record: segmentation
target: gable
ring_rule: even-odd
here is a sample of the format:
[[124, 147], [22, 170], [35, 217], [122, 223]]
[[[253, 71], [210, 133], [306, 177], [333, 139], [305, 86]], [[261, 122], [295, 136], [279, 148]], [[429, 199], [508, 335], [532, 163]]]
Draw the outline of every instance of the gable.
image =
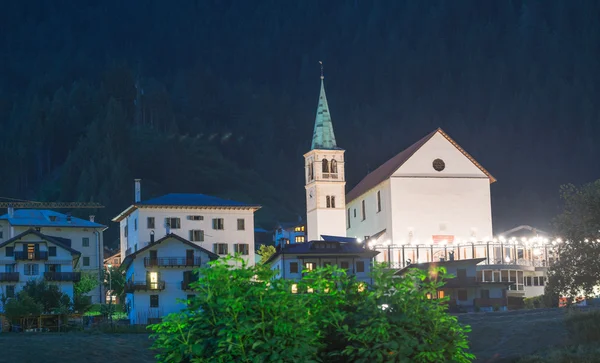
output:
[[[397, 177], [440, 177], [444, 178], [453, 177], [490, 178], [489, 174], [467, 154], [451, 139], [441, 132], [437, 132], [428, 140], [391, 175]], [[443, 164], [438, 162], [437, 166], [443, 166], [443, 170], [439, 171], [434, 168], [434, 160], [442, 160]]]

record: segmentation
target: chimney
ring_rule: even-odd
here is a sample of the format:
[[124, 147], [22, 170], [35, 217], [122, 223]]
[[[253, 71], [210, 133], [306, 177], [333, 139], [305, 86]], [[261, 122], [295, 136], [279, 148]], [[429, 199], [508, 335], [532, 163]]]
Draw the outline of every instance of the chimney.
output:
[[135, 203], [137, 203], [141, 202], [141, 183], [140, 185], [141, 179], [135, 179]]
[[90, 215], [89, 218], [90, 222], [94, 222], [95, 220], [95, 215]]

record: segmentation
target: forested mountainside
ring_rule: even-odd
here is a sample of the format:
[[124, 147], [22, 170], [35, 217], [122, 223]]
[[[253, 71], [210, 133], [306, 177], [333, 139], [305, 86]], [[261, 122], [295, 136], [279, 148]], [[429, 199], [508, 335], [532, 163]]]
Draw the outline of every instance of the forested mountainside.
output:
[[[108, 207], [95, 213], [98, 221], [106, 223], [133, 200], [133, 178], [142, 178], [144, 198], [168, 192], [199, 192], [264, 204], [256, 222], [265, 227], [304, 215], [303, 154], [309, 149], [318, 96], [319, 59], [325, 64], [326, 87], [338, 144], [346, 149], [348, 190], [368, 172], [440, 125], [499, 180], [492, 187], [495, 226], [498, 231], [516, 224], [536, 224], [542, 229], [558, 209], [558, 185], [567, 182], [582, 183], [599, 177], [597, 136], [600, 131], [600, 3], [596, 1], [365, 1], [159, 1], [86, 0], [70, 1], [3, 2], [0, 9], [0, 197], [66, 201], [99, 201]], [[108, 241], [114, 242], [117, 228], [110, 229]]]

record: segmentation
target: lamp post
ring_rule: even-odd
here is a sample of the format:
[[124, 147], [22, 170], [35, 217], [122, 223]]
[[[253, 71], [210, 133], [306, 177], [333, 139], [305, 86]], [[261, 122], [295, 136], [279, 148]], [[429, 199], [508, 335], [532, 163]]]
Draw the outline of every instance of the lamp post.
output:
[[112, 282], [111, 269], [112, 265], [110, 264], [107, 265], [107, 269], [109, 276], [109, 310], [111, 326], [112, 328], [112, 321], [113, 323], [112, 314], [113, 316], [112, 307]]

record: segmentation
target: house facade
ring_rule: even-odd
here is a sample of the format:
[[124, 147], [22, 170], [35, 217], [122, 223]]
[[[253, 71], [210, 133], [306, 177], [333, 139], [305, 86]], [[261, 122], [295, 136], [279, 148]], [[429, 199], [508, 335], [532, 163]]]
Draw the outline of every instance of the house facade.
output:
[[29, 280], [44, 280], [49, 284], [58, 286], [62, 292], [68, 295], [73, 302], [74, 292], [73, 284], [81, 279], [81, 273], [74, 268], [81, 258], [81, 253], [70, 247], [70, 241], [66, 239], [44, 235], [34, 229], [30, 229], [0, 243], [0, 293], [7, 298], [13, 298]]
[[438, 290], [435, 296], [427, 295], [428, 298], [433, 299], [447, 297], [450, 311], [483, 311], [506, 310], [508, 305], [507, 287], [511, 285], [511, 282], [497, 282], [485, 281], [477, 267], [478, 264], [484, 262], [485, 258], [473, 259], [442, 261], [409, 265], [396, 273], [396, 275], [402, 275], [412, 268], [417, 268], [429, 272], [428, 279], [435, 280], [439, 278], [433, 273], [432, 267], [442, 267], [446, 269], [446, 272], [454, 276], [446, 281], [443, 287]]
[[147, 324], [155, 322], [165, 315], [185, 309], [186, 300], [192, 298], [194, 294], [191, 288], [190, 284], [199, 279], [195, 269], [206, 266], [208, 262], [218, 259], [219, 256], [175, 234], [170, 234], [128, 255], [123, 262], [123, 267], [126, 272], [126, 282], [125, 286], [127, 311], [131, 324]]
[[282, 245], [307, 242], [306, 223], [302, 222], [296, 223], [278, 223], [278, 224], [273, 233], [273, 241], [275, 246]]
[[[276, 272], [276, 278], [280, 278], [297, 281], [301, 280], [305, 272], [328, 266], [336, 266], [346, 271], [347, 276], [353, 276], [356, 280], [371, 285], [372, 281], [370, 274], [372, 269], [372, 260], [379, 252], [367, 249], [356, 241], [347, 239], [340, 241], [343, 238], [325, 237], [326, 240], [314, 241], [304, 243], [284, 245], [277, 246], [277, 252], [272, 256], [268, 262], [272, 270]], [[294, 284], [291, 292], [298, 292], [294, 290]]]
[[140, 197], [140, 181], [136, 179], [136, 198], [134, 203], [112, 220], [120, 224], [120, 237], [121, 259], [123, 260], [129, 255], [157, 240], [169, 234], [175, 234], [206, 249], [220, 256], [239, 254], [249, 265], [253, 265], [255, 261], [254, 230], [254, 212], [258, 210], [260, 206], [238, 202], [201, 194], [180, 194], [174, 193], [144, 201]]
[[88, 294], [91, 298], [93, 303], [103, 302], [103, 256], [103, 233], [108, 227], [94, 221], [94, 216], [90, 216], [89, 220], [82, 219], [50, 210], [26, 209], [15, 209], [10, 208], [7, 214], [0, 216], [0, 244], [14, 237], [32, 229], [44, 235], [66, 240], [70, 248], [82, 253], [74, 270], [98, 276], [99, 285]]

